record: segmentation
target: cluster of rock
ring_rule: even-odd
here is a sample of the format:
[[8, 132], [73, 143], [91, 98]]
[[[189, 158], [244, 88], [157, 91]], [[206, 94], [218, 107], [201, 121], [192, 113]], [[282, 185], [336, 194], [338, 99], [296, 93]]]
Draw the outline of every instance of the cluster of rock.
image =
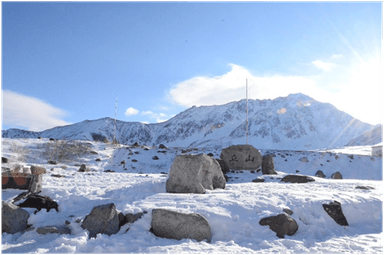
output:
[[[193, 193], [204, 194], [207, 190], [224, 189], [226, 184], [225, 174], [232, 170], [261, 170], [264, 175], [271, 175], [276, 174], [272, 153], [262, 156], [258, 150], [250, 145], [237, 145], [223, 149], [219, 160], [205, 154], [191, 155], [180, 155], [176, 157], [170, 169], [169, 176], [166, 182], [166, 191], [170, 193]], [[13, 200], [16, 202], [22, 199], [27, 199], [18, 205], [3, 201], [2, 215], [3, 213], [2, 231], [12, 234], [25, 230], [29, 227], [28, 223], [29, 213], [20, 207], [29, 207], [36, 208], [38, 212], [43, 208], [47, 209], [47, 213], [51, 209], [58, 211], [58, 204], [49, 197], [37, 195], [41, 190], [42, 175], [46, 170], [32, 165], [30, 174], [22, 172], [24, 178], [30, 178], [28, 185], [24, 184], [28, 191], [21, 194]], [[212, 238], [211, 230], [208, 220], [201, 215], [194, 213], [184, 213], [162, 209], [152, 209], [152, 215], [151, 232], [158, 237], [175, 239], [179, 240], [186, 238], [210, 242]], [[81, 227], [89, 231], [89, 238], [96, 238], [98, 234], [113, 235], [120, 231], [123, 225], [134, 222], [143, 216], [146, 212], [135, 214], [124, 214], [118, 211], [113, 203], [95, 206], [81, 222]], [[298, 223], [290, 216], [294, 213], [288, 209], [284, 209], [284, 213], [261, 219], [259, 225], [268, 226], [281, 239], [286, 235], [294, 235], [298, 229]], [[323, 204], [324, 209], [339, 225], [349, 226], [344, 216], [339, 202], [335, 201], [328, 204]], [[71, 223], [67, 221], [65, 225], [40, 227], [36, 231], [40, 234], [54, 233], [65, 234], [71, 234], [71, 229], [67, 226]], [[301, 175], [286, 175], [280, 182], [297, 183], [304, 183], [316, 181], [312, 177]], [[15, 183], [19, 186], [19, 172], [3, 175], [3, 186], [15, 188], [10, 180], [11, 176]], [[84, 164], [80, 166], [79, 172], [86, 172], [90, 171]], [[336, 179], [342, 179], [341, 174], [337, 172], [331, 176]], [[314, 175], [324, 178], [325, 174], [319, 171]], [[253, 182], [265, 181], [263, 178]], [[163, 149], [167, 148], [162, 144]]]

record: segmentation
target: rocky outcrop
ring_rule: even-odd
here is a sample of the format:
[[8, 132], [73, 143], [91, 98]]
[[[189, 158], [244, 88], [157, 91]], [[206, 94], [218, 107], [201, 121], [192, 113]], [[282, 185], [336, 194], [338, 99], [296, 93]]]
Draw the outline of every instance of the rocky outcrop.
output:
[[280, 238], [284, 238], [285, 235], [293, 236], [297, 231], [298, 229], [298, 225], [296, 221], [288, 215], [286, 214], [280, 214], [276, 216], [273, 216], [261, 219], [259, 223], [260, 225], [264, 226], [268, 225], [272, 231], [276, 232], [276, 235]]
[[333, 201], [335, 202], [331, 202], [328, 204], [323, 204], [323, 207], [324, 209], [333, 220], [338, 224], [342, 226], [347, 226], [349, 225], [342, 211], [341, 204], [337, 201]]
[[233, 145], [222, 150], [220, 157], [227, 165], [229, 169], [236, 170], [256, 170], [260, 168], [262, 161], [262, 157], [260, 153], [256, 148], [251, 145]]
[[93, 208], [89, 215], [86, 216], [82, 223], [81, 228], [89, 230], [89, 238], [95, 238], [98, 233], [110, 235], [115, 234], [120, 230], [119, 212], [116, 209], [115, 204], [110, 203], [108, 204], [100, 205]]
[[171, 166], [168, 179], [166, 182], [166, 191], [172, 193], [195, 193], [204, 194], [206, 189], [212, 190], [218, 188], [224, 189], [226, 182], [218, 162], [212, 158], [204, 154], [200, 154], [196, 155], [178, 155]]
[[273, 155], [271, 154], [267, 154], [262, 157], [262, 167], [261, 165], [262, 173], [265, 175], [273, 175], [278, 173], [275, 171], [275, 167], [273, 159]]
[[281, 179], [281, 182], [296, 183], [304, 183], [313, 182], [316, 180], [311, 177], [302, 175], [287, 175]]
[[209, 223], [206, 218], [198, 214], [193, 213], [191, 214], [182, 213], [163, 209], [154, 209], [152, 212], [151, 232], [158, 237], [174, 239], [180, 240], [183, 239], [193, 239], [199, 241], [205, 240], [209, 243], [211, 240], [211, 231]]
[[30, 215], [26, 210], [22, 209], [14, 204], [3, 201], [2, 202], [2, 233], [6, 232], [4, 233], [14, 234], [18, 232], [26, 230], [27, 226], [28, 219]]

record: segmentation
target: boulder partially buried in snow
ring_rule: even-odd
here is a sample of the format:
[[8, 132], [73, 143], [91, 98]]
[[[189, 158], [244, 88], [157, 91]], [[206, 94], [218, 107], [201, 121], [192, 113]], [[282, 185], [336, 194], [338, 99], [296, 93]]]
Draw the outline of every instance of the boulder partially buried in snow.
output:
[[82, 223], [81, 227], [88, 230], [90, 234], [89, 233], [89, 238], [95, 238], [98, 233], [110, 235], [115, 234], [120, 230], [119, 222], [120, 223], [118, 214], [120, 213], [116, 209], [115, 204], [109, 203], [110, 204], [105, 204], [94, 207], [89, 215], [87, 215]]
[[335, 202], [331, 202], [328, 204], [323, 204], [323, 207], [324, 209], [333, 220], [338, 224], [342, 226], [347, 226], [349, 225], [342, 211], [341, 204], [337, 201], [333, 201]]
[[281, 182], [296, 183], [304, 183], [313, 182], [316, 180], [313, 178], [308, 176], [300, 175], [287, 175], [281, 179]]
[[151, 230], [153, 234], [159, 237], [179, 240], [184, 239], [194, 239], [198, 241], [206, 240], [207, 242], [211, 242], [211, 231], [209, 223], [206, 218], [198, 214], [193, 213], [191, 214], [182, 213], [163, 209], [153, 209], [152, 213], [152, 217]]
[[226, 181], [219, 164], [216, 160], [204, 154], [200, 154], [196, 155], [178, 155], [171, 166], [168, 179], [166, 182], [166, 191], [172, 193], [195, 193], [204, 194], [206, 189], [212, 190], [218, 188], [224, 189]]
[[260, 153], [256, 148], [251, 145], [233, 145], [222, 150], [220, 158], [223, 159], [229, 168], [235, 170], [256, 170], [260, 168], [262, 161], [262, 157]]
[[288, 215], [286, 214], [280, 214], [276, 216], [273, 216], [261, 219], [259, 223], [260, 225], [264, 226], [268, 225], [272, 231], [276, 232], [276, 235], [280, 238], [284, 238], [285, 234], [291, 236], [295, 234], [298, 229], [298, 225], [296, 221]]
[[262, 173], [265, 175], [277, 174], [277, 171], [276, 173], [273, 159], [273, 155], [271, 154], [267, 154], [262, 157]]
[[5, 232], [10, 234], [14, 234], [21, 231], [25, 230], [27, 227], [27, 222], [30, 215], [26, 210], [22, 209], [14, 204], [3, 201], [2, 202], [2, 230], [3, 234]]

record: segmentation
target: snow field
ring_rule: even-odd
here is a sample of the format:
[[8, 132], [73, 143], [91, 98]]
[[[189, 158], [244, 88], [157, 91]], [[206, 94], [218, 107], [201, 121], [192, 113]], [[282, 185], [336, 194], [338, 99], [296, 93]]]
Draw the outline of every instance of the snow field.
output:
[[[228, 174], [230, 178], [225, 189], [208, 190], [206, 194], [173, 194], [165, 192], [166, 174], [176, 155], [181, 154], [181, 149], [169, 148], [166, 153], [158, 152], [163, 150], [155, 148], [117, 148], [99, 143], [92, 143], [93, 150], [98, 151], [98, 155], [87, 155], [75, 162], [48, 165], [44, 159], [37, 157], [36, 144], [45, 142], [35, 139], [27, 139], [19, 142], [29, 146], [31, 155], [25, 165], [38, 164], [46, 168], [48, 172], [44, 175], [42, 194], [52, 198], [59, 203], [59, 212], [52, 211], [48, 213], [44, 210], [34, 215], [34, 209], [24, 208], [31, 213], [28, 223], [33, 225], [33, 230], [11, 235], [2, 233], [2, 253], [190, 253], [382, 253], [382, 200], [381, 159], [376, 157], [372, 161], [370, 156], [355, 156], [351, 163], [348, 155], [342, 155], [336, 160], [333, 154], [325, 153], [321, 162], [314, 159], [320, 152], [286, 152], [285, 159], [278, 154], [274, 159], [278, 175], [270, 176], [244, 171], [232, 172]], [[149, 231], [151, 224], [151, 211], [156, 208], [163, 208], [190, 213], [198, 213], [207, 218], [211, 226], [212, 242], [208, 243], [185, 239], [177, 240], [158, 238]], [[125, 214], [147, 211], [142, 218], [132, 224], [125, 224], [116, 235], [109, 236], [99, 234], [96, 239], [88, 239], [88, 232], [75, 220], [84, 218], [94, 206], [113, 202], [117, 209]], [[280, 239], [266, 226], [258, 225], [262, 218], [282, 213], [286, 207], [294, 212], [292, 216], [300, 226], [295, 235]], [[323, 209], [322, 204], [334, 201], [339, 201], [350, 226], [340, 226], [332, 220]], [[39, 227], [53, 225], [63, 225], [65, 221], [69, 221], [72, 235], [49, 234], [40, 236], [35, 230]], [[310, 175], [317, 181], [305, 184], [280, 183], [280, 179], [289, 173], [294, 173], [297, 169], [303, 174]], [[345, 178], [356, 175], [362, 179], [329, 180], [330, 173], [337, 168]], [[9, 201], [22, 191], [9, 189], [2, 192], [2, 200]], [[79, 163], [85, 163], [93, 172], [77, 173]], [[327, 175], [325, 179], [314, 177], [315, 170], [321, 169]], [[373, 170], [371, 176], [378, 179], [368, 179], [364, 166], [368, 164]], [[3, 155], [12, 158], [16, 156], [3, 145]], [[265, 178], [265, 183], [251, 183], [254, 178]], [[369, 186], [375, 188], [370, 190], [356, 189], [356, 186]], [[217, 159], [221, 151], [205, 150], [206, 153], [212, 152]], [[307, 156], [309, 163], [304, 163], [298, 160]], [[126, 160], [126, 171], [119, 162]], [[66, 177], [58, 178], [50, 175], [59, 174]], [[325, 168], [316, 169], [320, 162]], [[153, 160], [152, 156], [158, 156], [160, 160]], [[104, 173], [108, 169], [116, 173]], [[202, 153], [200, 150], [187, 153]], [[94, 161], [98, 157], [102, 161]]]

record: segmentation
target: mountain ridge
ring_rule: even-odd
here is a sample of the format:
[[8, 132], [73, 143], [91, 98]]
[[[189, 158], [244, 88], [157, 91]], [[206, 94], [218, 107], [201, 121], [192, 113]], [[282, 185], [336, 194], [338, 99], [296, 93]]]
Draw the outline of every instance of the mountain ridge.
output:
[[[248, 117], [249, 143], [258, 148], [273, 149], [295, 149], [302, 150], [338, 147], [346, 145], [352, 140], [366, 132], [372, 131], [375, 126], [359, 121], [348, 114], [339, 110], [331, 104], [319, 102], [304, 94], [298, 93], [274, 99], [256, 100], [248, 100]], [[221, 105], [191, 107], [164, 122], [146, 124], [138, 122], [127, 122], [116, 119], [116, 140], [123, 144], [132, 144], [136, 142], [147, 145], [157, 145], [161, 143], [176, 147], [220, 147], [245, 143], [246, 115], [246, 99], [239, 100]], [[86, 120], [73, 124], [53, 128], [39, 132], [35, 132], [17, 129], [9, 129], [2, 132], [2, 136], [10, 138], [16, 137], [33, 138], [39, 137], [61, 139], [98, 140], [108, 139], [110, 142], [113, 138], [115, 119], [107, 117], [95, 120]]]

